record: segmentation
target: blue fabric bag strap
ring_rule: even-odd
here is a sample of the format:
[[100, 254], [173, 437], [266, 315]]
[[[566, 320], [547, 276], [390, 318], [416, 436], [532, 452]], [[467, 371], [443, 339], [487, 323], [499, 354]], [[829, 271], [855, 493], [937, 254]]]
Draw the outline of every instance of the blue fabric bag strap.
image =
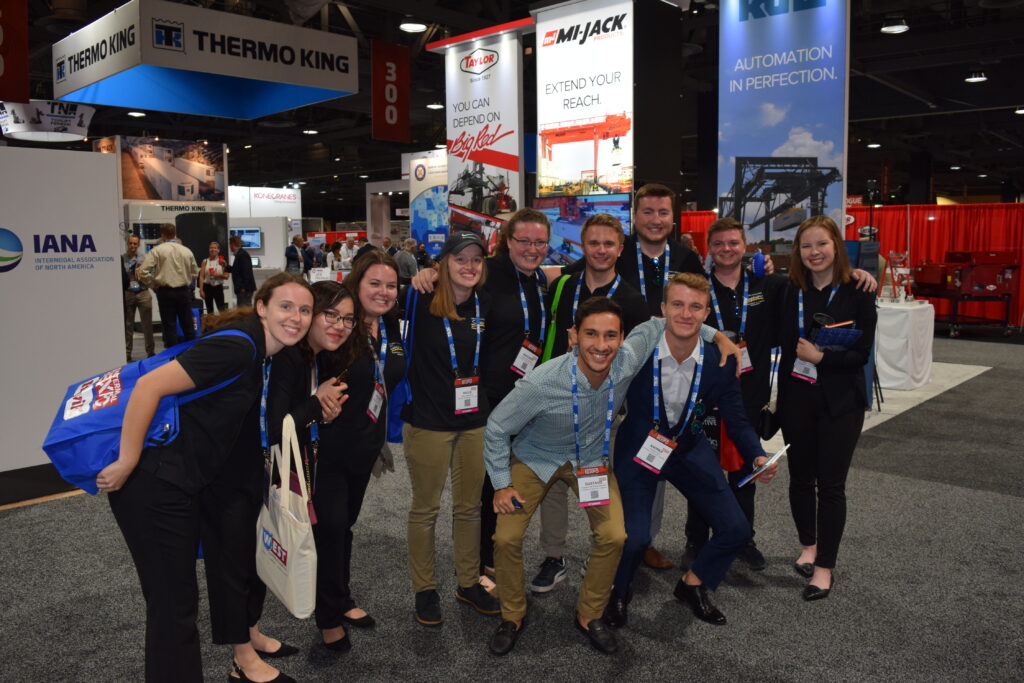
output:
[[[176, 353], [175, 357], [187, 350], [193, 345], [199, 341], [218, 336], [234, 336], [246, 339], [252, 346], [252, 358], [255, 358], [257, 349], [255, 341], [246, 333], [240, 330], [229, 329], [214, 332], [199, 338], [190, 341], [180, 345], [187, 347]], [[181, 405], [196, 400], [225, 387], [231, 384], [241, 376], [241, 372], [239, 374], [221, 382], [216, 385], [200, 390], [180, 394], [178, 402]], [[177, 350], [178, 346], [172, 348]]]

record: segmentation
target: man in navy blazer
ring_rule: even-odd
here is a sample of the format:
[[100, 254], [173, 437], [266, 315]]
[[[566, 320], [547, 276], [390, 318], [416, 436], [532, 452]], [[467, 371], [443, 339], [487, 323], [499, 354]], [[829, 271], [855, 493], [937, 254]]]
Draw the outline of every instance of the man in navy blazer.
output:
[[[701, 427], [706, 412], [717, 406], [742, 457], [756, 467], [768, 460], [747, 419], [734, 359], [719, 367], [720, 354], [715, 347], [701, 343], [698, 332], [710, 312], [709, 283], [700, 274], [680, 273], [666, 283], [661, 311], [667, 321], [663, 339], [631, 383], [627, 395], [628, 414], [618, 430], [614, 451], [614, 469], [621, 493], [627, 538], [605, 616], [608, 626], [625, 626], [632, 578], [650, 541], [651, 510], [659, 479], [664, 478], [684, 494], [710, 524], [713, 534], [675, 588], [675, 597], [690, 606], [697, 618], [719, 625], [726, 622], [725, 616], [712, 604], [708, 591], [717, 588], [736, 556], [751, 538], [751, 528], [722, 473], [718, 456], [708, 442]], [[777, 470], [777, 463], [760, 476], [761, 482], [769, 482]]]

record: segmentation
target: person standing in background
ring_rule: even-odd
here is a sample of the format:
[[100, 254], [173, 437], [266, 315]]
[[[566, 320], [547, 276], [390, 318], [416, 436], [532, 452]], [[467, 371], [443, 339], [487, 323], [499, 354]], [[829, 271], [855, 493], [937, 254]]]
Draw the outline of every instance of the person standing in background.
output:
[[397, 245], [393, 245], [390, 237], [384, 237], [383, 239], [382, 248], [385, 253], [390, 256], [394, 258], [400, 249]]
[[209, 256], [201, 264], [199, 275], [199, 287], [205, 303], [207, 313], [213, 314], [215, 303], [217, 313], [224, 312], [227, 308], [225, 301], [223, 283], [230, 276], [225, 270], [225, 260], [219, 253], [219, 244], [215, 241], [209, 244]]
[[295, 235], [292, 240], [292, 244], [287, 247], [285, 251], [286, 264], [285, 271], [300, 275], [306, 272], [305, 264], [306, 258], [303, 246], [303, 238], [299, 235]]
[[256, 289], [251, 256], [242, 246], [241, 238], [236, 235], [229, 238], [229, 247], [234, 256], [233, 263], [225, 268], [231, 275], [236, 298], [236, 307], [252, 306], [252, 296]]
[[341, 268], [345, 270], [350, 270], [352, 267], [352, 262], [356, 256], [357, 250], [354, 237], [348, 236], [344, 244], [341, 248], [341, 258], [342, 256]]
[[190, 288], [199, 271], [192, 251], [176, 241], [176, 228], [174, 224], [166, 223], [160, 227], [162, 242], [149, 251], [138, 271], [140, 281], [155, 289], [161, 321], [162, 335], [165, 349], [178, 344], [178, 337], [175, 322], [179, 323], [186, 341], [195, 338], [196, 334], [191, 307], [192, 297]]
[[138, 310], [143, 330], [147, 357], [155, 356], [155, 346], [152, 319], [152, 297], [148, 289], [139, 281], [137, 271], [143, 260], [138, 254], [140, 240], [138, 236], [132, 235], [127, 238], [127, 251], [122, 256], [122, 276], [125, 322], [126, 360], [131, 363], [134, 334], [135, 311]]
[[399, 285], [406, 285], [410, 284], [411, 280], [417, 273], [419, 269], [414, 253], [416, 246], [416, 241], [412, 238], [407, 238], [403, 243], [403, 249], [397, 252], [395, 256], [395, 260], [398, 267]]

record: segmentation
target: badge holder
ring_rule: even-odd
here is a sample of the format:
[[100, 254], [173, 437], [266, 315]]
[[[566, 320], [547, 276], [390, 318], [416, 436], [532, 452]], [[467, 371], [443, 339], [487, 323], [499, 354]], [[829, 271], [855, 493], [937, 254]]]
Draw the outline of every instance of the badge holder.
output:
[[455, 400], [455, 414], [458, 415], [477, 412], [479, 408], [479, 377], [469, 377], [467, 378], [456, 378], [454, 382]]
[[578, 487], [579, 507], [583, 508], [606, 505], [610, 503], [609, 475], [607, 465], [580, 467], [575, 470]]
[[655, 474], [659, 474], [670, 455], [677, 447], [677, 442], [659, 433], [656, 428], [651, 430], [634, 459], [639, 464]]
[[541, 355], [542, 351], [540, 347], [526, 339], [523, 342], [515, 359], [510, 367], [512, 371], [521, 376], [525, 376], [529, 372], [535, 367]]

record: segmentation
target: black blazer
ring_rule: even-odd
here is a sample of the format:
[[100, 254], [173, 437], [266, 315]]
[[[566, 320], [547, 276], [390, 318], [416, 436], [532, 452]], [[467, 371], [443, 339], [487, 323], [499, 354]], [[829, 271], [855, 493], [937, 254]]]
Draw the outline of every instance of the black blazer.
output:
[[233, 263], [229, 266], [225, 266], [225, 270], [231, 273], [233, 286], [236, 293], [243, 292], [255, 292], [256, 288], [251, 258], [247, 251], [243, 248], [239, 248], [235, 253]]
[[[728, 432], [744, 459], [749, 463], [755, 458], [764, 455], [759, 439], [748, 421], [739, 382], [735, 376], [735, 359], [730, 358], [724, 367], [719, 367], [721, 356], [715, 344], [705, 343], [702, 375], [697, 401], [704, 404], [705, 414], [715, 407], [719, 408], [720, 414], [728, 426]], [[616, 458], [634, 458], [653, 426], [652, 421], [653, 353], [630, 384], [627, 394], [628, 413], [617, 433], [615, 444]], [[687, 424], [675, 439], [678, 445], [666, 463], [664, 470], [668, 470], [674, 460], [685, 457], [685, 454], [706, 438], [702, 428], [696, 435]], [[660, 421], [662, 433], [666, 433], [667, 418], [662, 397]], [[676, 433], [678, 425], [672, 425], [672, 434]], [[686, 401], [692, 387], [687, 387]]]
[[[867, 404], [864, 368], [873, 351], [877, 314], [874, 294], [856, 289], [855, 282], [851, 281], [840, 286], [826, 312], [837, 321], [854, 320], [855, 328], [864, 331], [852, 348], [844, 350], [824, 350], [824, 357], [817, 367], [817, 386], [821, 391], [829, 414], [834, 417], [856, 410], [863, 410]], [[807, 384], [802, 380], [792, 377], [791, 373], [796, 356], [796, 348], [799, 336], [797, 319], [798, 303], [798, 288], [791, 282], [785, 294], [781, 316], [779, 336], [782, 352], [779, 368], [779, 387], [778, 407], [780, 411], [785, 409], [787, 391], [792, 389], [794, 383]], [[809, 335], [817, 325], [812, 319], [813, 310], [809, 307], [805, 291], [805, 333]]]

